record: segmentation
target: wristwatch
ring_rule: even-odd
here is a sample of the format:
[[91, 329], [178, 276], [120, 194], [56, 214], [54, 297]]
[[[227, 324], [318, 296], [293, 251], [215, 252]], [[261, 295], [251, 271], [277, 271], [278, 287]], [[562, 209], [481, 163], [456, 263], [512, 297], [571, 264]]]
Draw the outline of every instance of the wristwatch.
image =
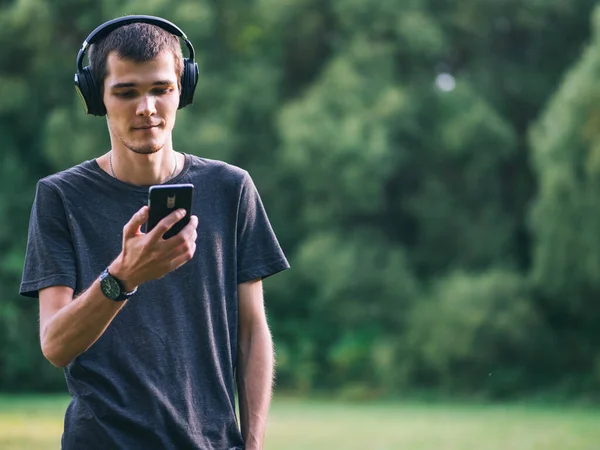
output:
[[137, 286], [133, 291], [127, 292], [125, 291], [122, 283], [120, 280], [109, 273], [108, 268], [106, 268], [102, 273], [100, 277], [100, 284], [101, 290], [104, 295], [111, 300], [116, 301], [123, 301], [128, 299], [137, 292]]

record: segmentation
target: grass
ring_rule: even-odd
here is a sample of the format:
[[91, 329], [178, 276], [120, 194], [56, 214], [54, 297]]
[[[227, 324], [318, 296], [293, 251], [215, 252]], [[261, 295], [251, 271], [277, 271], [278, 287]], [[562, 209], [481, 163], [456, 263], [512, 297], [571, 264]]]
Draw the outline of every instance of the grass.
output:
[[[346, 403], [342, 402], [292, 399], [276, 399], [272, 406], [267, 433], [265, 450], [394, 450], [399, 449], [422, 450], [438, 449], [449, 450], [590, 450], [600, 448], [600, 409], [567, 408], [514, 405], [468, 405], [409, 403]], [[59, 448], [63, 415], [68, 399], [63, 396], [0, 396], [0, 450], [55, 450]]]

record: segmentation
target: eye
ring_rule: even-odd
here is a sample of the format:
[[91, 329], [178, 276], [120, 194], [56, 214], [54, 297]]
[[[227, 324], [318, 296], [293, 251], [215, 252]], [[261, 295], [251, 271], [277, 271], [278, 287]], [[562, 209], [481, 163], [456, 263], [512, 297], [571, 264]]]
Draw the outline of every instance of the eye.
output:
[[128, 91], [120, 91], [115, 93], [114, 95], [120, 98], [132, 98], [136, 95], [135, 91], [130, 90]]
[[169, 93], [173, 91], [173, 88], [171, 87], [166, 87], [168, 88], [154, 89], [153, 92], [156, 95], [164, 95]]

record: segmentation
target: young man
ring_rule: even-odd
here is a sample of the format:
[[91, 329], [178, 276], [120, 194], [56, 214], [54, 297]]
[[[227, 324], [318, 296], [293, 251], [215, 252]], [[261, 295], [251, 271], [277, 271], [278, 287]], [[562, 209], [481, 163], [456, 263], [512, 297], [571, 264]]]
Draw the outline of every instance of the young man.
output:
[[[261, 280], [289, 267], [274, 235], [257, 192], [247, 172], [228, 164], [175, 152], [171, 141], [183, 82], [190, 83], [178, 39], [156, 18], [122, 21], [90, 47], [90, 67], [105, 110], [112, 149], [104, 155], [40, 180], [32, 210], [21, 294], [39, 298], [41, 348], [48, 361], [63, 368], [72, 400], [66, 411], [62, 450], [151, 449], [262, 449], [273, 378], [273, 349], [263, 304]], [[141, 232], [148, 217], [147, 198], [150, 185], [191, 183], [195, 186], [191, 221], [177, 236], [163, 240], [162, 235], [183, 217], [182, 211], [173, 212], [148, 233]], [[236, 419], [235, 394], [236, 380], [239, 399], [240, 428]], [[110, 283], [119, 288], [117, 295], [107, 287]]]

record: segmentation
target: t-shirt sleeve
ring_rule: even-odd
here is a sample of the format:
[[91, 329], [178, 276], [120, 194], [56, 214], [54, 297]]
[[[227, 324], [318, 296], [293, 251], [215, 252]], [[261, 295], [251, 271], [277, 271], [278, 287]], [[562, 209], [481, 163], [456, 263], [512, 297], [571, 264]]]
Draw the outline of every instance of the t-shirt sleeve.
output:
[[56, 188], [41, 179], [37, 185], [35, 198], [32, 207], [28, 232], [28, 238], [20, 291], [23, 296], [37, 298], [39, 289], [57, 285], [69, 286], [75, 290], [76, 282], [76, 268], [74, 248], [63, 202]]
[[238, 213], [237, 232], [237, 274], [238, 284], [255, 279], [263, 279], [289, 268], [289, 264], [281, 248], [267, 216], [264, 206], [257, 190], [249, 174], [244, 172]]

